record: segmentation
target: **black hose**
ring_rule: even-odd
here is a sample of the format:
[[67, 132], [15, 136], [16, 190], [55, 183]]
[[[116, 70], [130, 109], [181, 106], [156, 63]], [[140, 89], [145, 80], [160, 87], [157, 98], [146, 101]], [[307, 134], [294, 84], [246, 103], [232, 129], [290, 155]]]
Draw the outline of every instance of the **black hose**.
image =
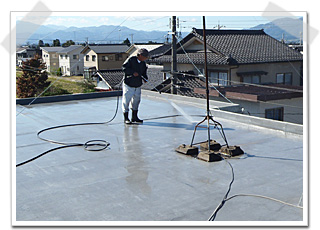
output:
[[50, 142], [51, 143], [63, 145], [59, 147], [53, 148], [42, 153], [30, 159], [20, 163], [15, 166], [18, 167], [31, 162], [47, 154], [56, 150], [57, 150], [70, 147], [84, 147], [85, 150], [90, 151], [100, 151], [106, 149], [110, 144], [110, 143], [104, 140], [90, 140], [84, 143], [67, 143], [46, 139], [40, 136], [41, 133], [51, 130], [66, 127], [78, 126], [87, 125], [100, 125], [107, 124], [114, 120], [118, 112], [119, 104], [119, 100], [120, 96], [118, 94], [117, 99], [117, 103], [115, 112], [113, 116], [110, 120], [105, 122], [87, 123], [82, 123], [70, 124], [62, 125], [51, 127], [41, 130], [37, 133], [38, 138], [44, 141]]
[[227, 200], [228, 200], [228, 196], [231, 190], [231, 187], [234, 181], [234, 171], [233, 167], [229, 161], [223, 157], [222, 157], [228, 164], [230, 166], [231, 170], [232, 179], [230, 183], [229, 184], [228, 189], [224, 197], [221, 202], [212, 214], [208, 220], [209, 221], [214, 221], [216, 217], [217, 214], [224, 205]]

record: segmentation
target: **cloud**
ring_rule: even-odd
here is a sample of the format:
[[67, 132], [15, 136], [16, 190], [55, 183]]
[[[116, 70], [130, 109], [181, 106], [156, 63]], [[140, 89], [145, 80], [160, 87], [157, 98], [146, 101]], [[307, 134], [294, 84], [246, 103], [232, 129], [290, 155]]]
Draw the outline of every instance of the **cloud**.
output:
[[100, 23], [109, 23], [110, 21], [111, 20], [107, 17], [99, 17], [98, 20]]

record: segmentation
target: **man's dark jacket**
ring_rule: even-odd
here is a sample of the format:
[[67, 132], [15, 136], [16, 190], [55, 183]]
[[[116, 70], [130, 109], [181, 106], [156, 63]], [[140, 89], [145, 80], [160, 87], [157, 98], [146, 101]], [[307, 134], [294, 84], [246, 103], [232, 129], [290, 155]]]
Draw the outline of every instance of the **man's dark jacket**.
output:
[[[125, 74], [124, 79], [125, 84], [126, 84], [131, 87], [135, 87], [135, 88], [139, 87], [143, 84], [141, 76], [142, 76], [146, 79], [148, 79], [146, 72], [147, 72], [147, 67], [145, 62], [143, 61], [142, 60], [139, 64], [137, 57], [135, 56], [132, 57], [126, 60], [122, 66], [122, 68]], [[140, 75], [138, 76], [134, 76], [133, 73], [136, 72]]]

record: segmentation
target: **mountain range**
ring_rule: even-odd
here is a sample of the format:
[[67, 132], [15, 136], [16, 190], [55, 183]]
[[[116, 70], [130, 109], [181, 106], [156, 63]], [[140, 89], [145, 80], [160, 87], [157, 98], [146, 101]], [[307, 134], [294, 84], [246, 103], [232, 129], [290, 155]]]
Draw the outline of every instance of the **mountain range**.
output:
[[[156, 42], [163, 43], [168, 35], [168, 31], [147, 31], [130, 29], [130, 28], [122, 26], [105, 25], [88, 27], [70, 27], [51, 25], [44, 25], [38, 26], [32, 23], [28, 22], [19, 21], [16, 25], [16, 44], [26, 44], [27, 42], [31, 44], [38, 44], [38, 41], [41, 40], [45, 43], [51, 44], [53, 40], [58, 39], [62, 43], [68, 40], [72, 40], [78, 43], [84, 43], [87, 41], [90, 43], [117, 43], [122, 42], [128, 38], [131, 43], [133, 38], [134, 43], [143, 42], [147, 42], [151, 41]], [[187, 33], [183, 33], [184, 37]], [[31, 34], [30, 31], [35, 31]]]
[[300, 42], [300, 39], [302, 35], [303, 29], [303, 18], [299, 18], [297, 19], [286, 17], [288, 18], [285, 18], [277, 19], [271, 22], [265, 24], [261, 24], [251, 28], [249, 29], [264, 29], [265, 32], [269, 35], [278, 40], [280, 40], [284, 39], [285, 42]]
[[[149, 41], [162, 43], [166, 41], [166, 37], [172, 37], [168, 35], [168, 31], [147, 31], [130, 29], [130, 28], [122, 26], [105, 25], [88, 27], [69, 27], [53, 25], [37, 25], [29, 22], [17, 21], [16, 26], [16, 45], [28, 44], [38, 44], [39, 39], [44, 41], [42, 42], [51, 44], [54, 39], [59, 39], [61, 43], [71, 39], [77, 43], [84, 43], [87, 41], [90, 43], [122, 43], [127, 37], [132, 44], [132, 38], [134, 43], [143, 42], [149, 42]], [[297, 19], [289, 18], [281, 18], [265, 24], [261, 24], [249, 29], [263, 29], [268, 34], [278, 40], [284, 39], [287, 42], [299, 42], [303, 28], [303, 23], [302, 18]], [[185, 32], [181, 34], [182, 38], [189, 34]]]

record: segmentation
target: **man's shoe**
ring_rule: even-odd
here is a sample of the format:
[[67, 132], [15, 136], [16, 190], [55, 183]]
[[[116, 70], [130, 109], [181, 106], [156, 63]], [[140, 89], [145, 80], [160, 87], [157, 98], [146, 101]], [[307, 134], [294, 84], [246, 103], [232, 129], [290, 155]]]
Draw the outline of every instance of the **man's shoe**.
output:
[[141, 123], [143, 123], [143, 120], [139, 119], [137, 113], [138, 115], [138, 110], [132, 110], [132, 122]]
[[129, 120], [129, 116], [128, 112], [127, 112], [122, 113], [124, 114], [124, 123], [126, 124], [130, 124], [133, 123]]

